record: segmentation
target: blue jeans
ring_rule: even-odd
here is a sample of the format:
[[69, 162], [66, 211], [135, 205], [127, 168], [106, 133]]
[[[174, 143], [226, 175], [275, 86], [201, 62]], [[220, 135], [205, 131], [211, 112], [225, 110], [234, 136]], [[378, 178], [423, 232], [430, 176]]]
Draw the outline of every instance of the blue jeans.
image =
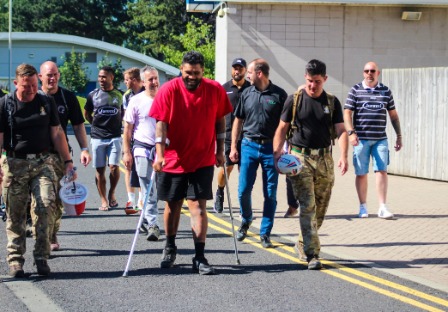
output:
[[[150, 185], [153, 170], [152, 166], [152, 162], [149, 158], [137, 156], [138, 157], [134, 157], [135, 165], [137, 174], [139, 178], [139, 181], [143, 198], [146, 199], [149, 183]], [[153, 183], [146, 205], [146, 209], [144, 212], [144, 216], [148, 223], [148, 226], [154, 226], [154, 225], [159, 227], [158, 216], [157, 197], [157, 193], [155, 185], [155, 181]], [[155, 175], [153, 179], [155, 180]]]
[[263, 187], [264, 202], [263, 209], [263, 216], [260, 231], [260, 236], [265, 235], [270, 235], [273, 225], [277, 202], [276, 198], [278, 181], [278, 174], [275, 167], [273, 153], [273, 147], [272, 142], [262, 145], [243, 138], [241, 147], [240, 166], [238, 193], [242, 221], [247, 223], [252, 221], [253, 217], [251, 196], [257, 173], [258, 166], [261, 165], [262, 169]]

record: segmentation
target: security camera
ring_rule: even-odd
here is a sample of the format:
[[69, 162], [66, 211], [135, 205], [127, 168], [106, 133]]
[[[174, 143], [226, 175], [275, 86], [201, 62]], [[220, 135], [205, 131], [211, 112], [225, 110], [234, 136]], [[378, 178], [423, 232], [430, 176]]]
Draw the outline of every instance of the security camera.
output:
[[223, 18], [225, 14], [225, 12], [223, 8], [220, 8], [218, 12], [218, 17]]

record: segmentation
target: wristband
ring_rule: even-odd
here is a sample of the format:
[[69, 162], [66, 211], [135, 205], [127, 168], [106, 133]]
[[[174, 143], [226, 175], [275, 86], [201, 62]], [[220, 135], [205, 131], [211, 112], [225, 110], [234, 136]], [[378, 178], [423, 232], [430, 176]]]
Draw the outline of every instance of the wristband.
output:
[[155, 140], [156, 145], [158, 143], [162, 143], [162, 137], [156, 137]]
[[65, 160], [64, 163], [66, 166], [68, 163], [72, 163], [73, 165], [73, 160], [71, 159], [67, 160]]
[[219, 139], [225, 139], [226, 133], [220, 133], [216, 135], [216, 138]]
[[86, 147], [82, 148], [81, 147], [81, 151], [85, 151], [89, 152], [89, 149]]

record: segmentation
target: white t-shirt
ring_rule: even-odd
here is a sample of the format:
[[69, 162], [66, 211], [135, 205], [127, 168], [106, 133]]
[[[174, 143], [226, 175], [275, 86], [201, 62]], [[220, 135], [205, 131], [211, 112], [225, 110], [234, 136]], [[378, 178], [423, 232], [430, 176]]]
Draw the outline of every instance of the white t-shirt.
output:
[[[149, 116], [149, 111], [151, 107], [153, 102], [153, 98], [149, 97], [145, 92], [141, 92], [131, 98], [125, 113], [124, 120], [130, 124], [134, 124], [134, 139], [146, 144], [151, 145], [155, 145], [155, 134], [156, 120]], [[143, 157], [148, 157], [146, 149], [142, 148], [134, 148], [134, 157], [138, 156]]]

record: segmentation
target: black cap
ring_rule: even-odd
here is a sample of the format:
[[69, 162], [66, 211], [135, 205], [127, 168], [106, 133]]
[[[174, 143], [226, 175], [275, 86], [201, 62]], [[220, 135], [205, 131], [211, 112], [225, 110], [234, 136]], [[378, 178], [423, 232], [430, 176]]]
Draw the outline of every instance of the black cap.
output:
[[232, 63], [232, 67], [236, 65], [239, 65], [245, 68], [247, 67], [246, 62], [243, 58], [238, 58], [234, 59]]

